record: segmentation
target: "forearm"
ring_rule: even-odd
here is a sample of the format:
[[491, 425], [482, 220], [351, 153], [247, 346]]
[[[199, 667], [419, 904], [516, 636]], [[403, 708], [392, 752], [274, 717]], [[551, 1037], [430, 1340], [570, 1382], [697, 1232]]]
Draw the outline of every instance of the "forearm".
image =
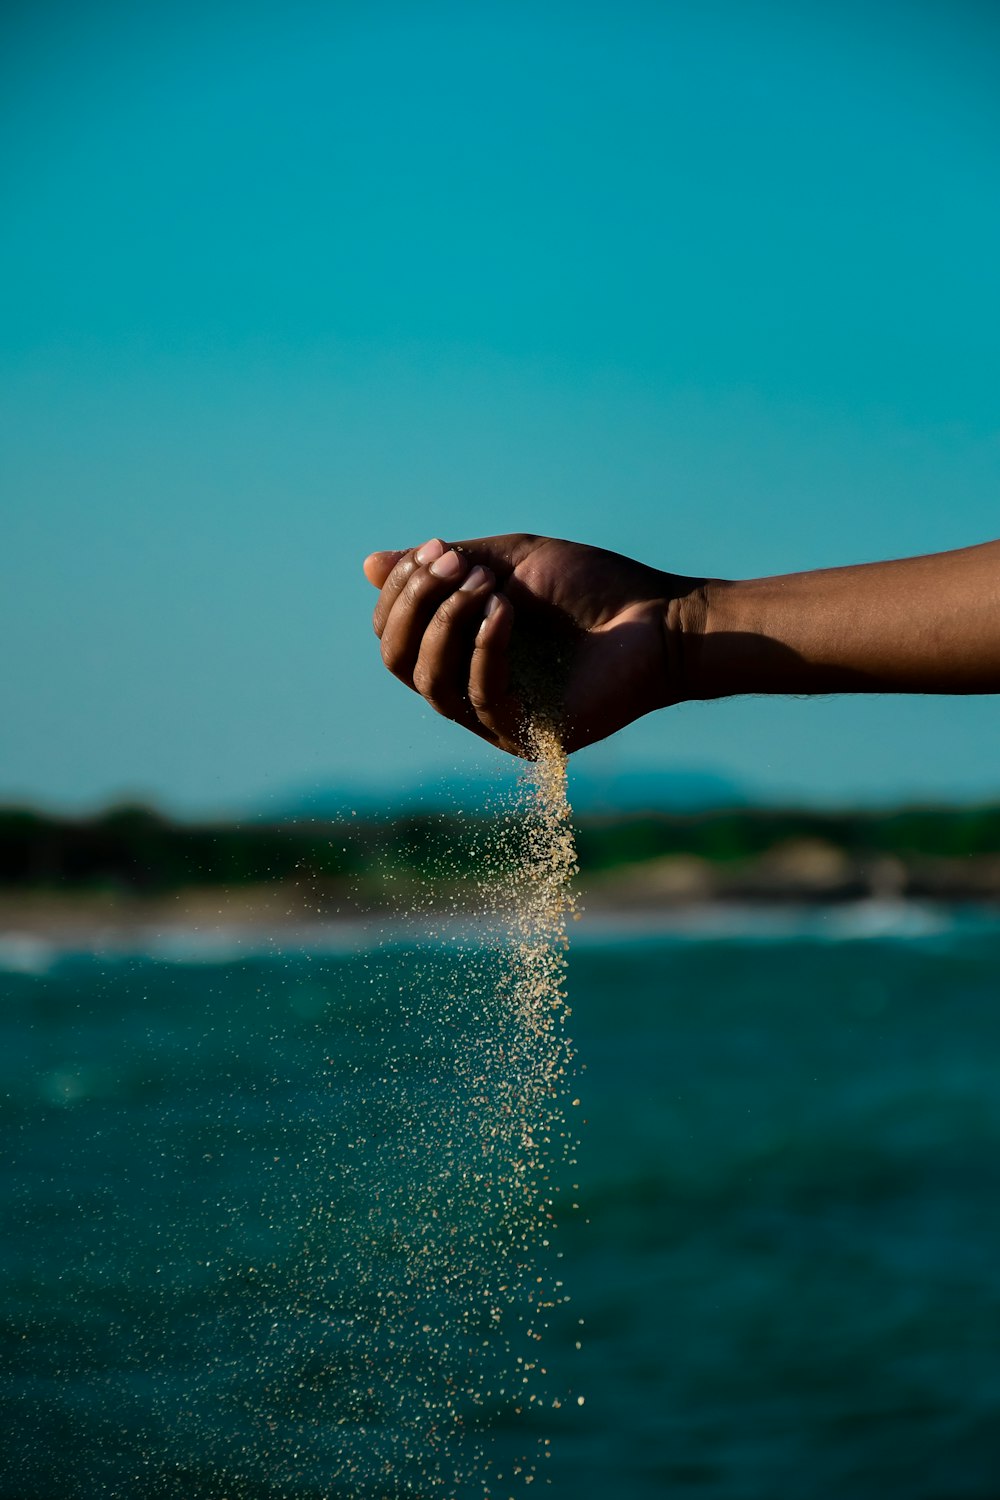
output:
[[683, 630], [684, 696], [699, 698], [772, 693], [809, 694], [852, 692], [977, 693], [1000, 692], [1000, 541], [957, 551], [896, 561], [743, 581], [709, 580], [686, 602], [678, 617]]

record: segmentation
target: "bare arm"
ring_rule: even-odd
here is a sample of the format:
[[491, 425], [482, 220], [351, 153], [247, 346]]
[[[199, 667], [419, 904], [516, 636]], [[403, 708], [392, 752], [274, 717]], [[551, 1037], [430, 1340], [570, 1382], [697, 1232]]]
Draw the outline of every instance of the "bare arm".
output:
[[705, 698], [744, 693], [827, 693], [850, 692], [982, 693], [1000, 691], [1000, 541], [959, 550], [901, 560], [744, 581], [708, 581], [685, 606], [688, 644], [687, 685], [690, 697]]
[[569, 751], [607, 736], [645, 713], [684, 700], [747, 694], [823, 694], [845, 692], [984, 693], [1000, 691], [1000, 541], [926, 557], [741, 581], [676, 576], [604, 550], [521, 533], [445, 545], [438, 538], [415, 550], [374, 553], [365, 562], [366, 577], [380, 590], [374, 621], [386, 666], [443, 714], [513, 754], [524, 753], [523, 713], [511, 675], [512, 640], [565, 661], [561, 695], [563, 741]]

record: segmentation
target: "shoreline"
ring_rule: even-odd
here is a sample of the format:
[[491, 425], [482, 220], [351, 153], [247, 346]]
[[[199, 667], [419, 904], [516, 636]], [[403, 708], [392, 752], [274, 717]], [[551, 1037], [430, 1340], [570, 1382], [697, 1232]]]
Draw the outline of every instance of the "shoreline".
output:
[[[0, 891], [0, 967], [31, 972], [67, 956], [219, 962], [299, 951], [349, 953], [389, 944], [462, 943], [495, 929], [488, 908], [468, 885], [419, 883], [372, 890], [320, 889], [288, 882], [236, 887], [191, 887], [158, 896], [119, 892]], [[573, 946], [643, 937], [747, 937], [916, 935], [970, 925], [987, 928], [1000, 923], [1000, 891], [988, 870], [935, 870], [887, 869], [884, 860], [867, 870], [813, 870], [811, 880], [785, 866], [722, 868], [682, 856], [627, 868], [576, 883], [581, 917], [569, 927]]]

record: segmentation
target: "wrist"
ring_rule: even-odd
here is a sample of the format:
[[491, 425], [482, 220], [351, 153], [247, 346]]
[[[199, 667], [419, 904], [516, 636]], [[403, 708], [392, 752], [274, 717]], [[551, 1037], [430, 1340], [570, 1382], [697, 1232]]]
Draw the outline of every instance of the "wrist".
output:
[[801, 635], [800, 613], [808, 617], [812, 609], [809, 574], [742, 580], [710, 579], [705, 584], [695, 655], [696, 668], [692, 696], [703, 700], [750, 694], [807, 693], [836, 690], [835, 678], [825, 660], [827, 642], [820, 649], [820, 656], [813, 661], [790, 644]]
[[675, 689], [672, 700], [717, 698], [740, 694], [813, 694], [873, 692], [1000, 692], [1000, 544], [987, 544], [947, 554], [741, 580], [705, 579], [696, 581], [676, 579], [663, 613], [668, 686]]
[[742, 580], [706, 579], [698, 608], [692, 611], [691, 639], [687, 644], [690, 696], [701, 700], [748, 694], [806, 694], [874, 690], [877, 681], [851, 646], [859, 616], [864, 613], [863, 602], [849, 591], [842, 597], [843, 586], [855, 570], [841, 569]]
[[724, 666], [714, 640], [720, 593], [726, 585], [721, 579], [686, 580], [686, 589], [667, 598], [663, 612], [664, 634], [664, 680], [667, 689], [664, 702], [668, 704], [721, 697], [731, 690], [723, 686]]

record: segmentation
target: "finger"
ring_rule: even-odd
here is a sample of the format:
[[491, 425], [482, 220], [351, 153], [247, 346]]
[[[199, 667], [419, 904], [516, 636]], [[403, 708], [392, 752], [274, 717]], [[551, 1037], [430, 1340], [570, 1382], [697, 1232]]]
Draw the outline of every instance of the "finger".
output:
[[492, 740], [493, 736], [479, 722], [468, 698], [470, 663], [477, 631], [483, 619], [486, 602], [495, 582], [492, 572], [478, 565], [473, 568], [459, 587], [441, 603], [427, 624], [413, 671], [413, 686], [438, 713]]
[[502, 594], [492, 594], [477, 634], [469, 668], [468, 699], [478, 722], [505, 750], [520, 755], [524, 753], [519, 744], [520, 713], [516, 701], [509, 691], [510, 677], [509, 646], [514, 616], [511, 604]]
[[[376, 634], [381, 638], [390, 613], [407, 582], [419, 566], [429, 564], [442, 556], [447, 548], [439, 538], [433, 538], [419, 547], [400, 554], [382, 586], [373, 614], [373, 624]], [[382, 554], [389, 557], [397, 554]]]
[[468, 572], [468, 563], [457, 552], [449, 550], [426, 566], [415, 565], [393, 604], [381, 634], [382, 657], [387, 668], [409, 686], [414, 686], [413, 674], [424, 635], [432, 616], [444, 599], [453, 592]]
[[399, 551], [380, 551], [374, 552], [364, 559], [363, 568], [367, 580], [377, 588], [381, 588], [388, 578], [393, 568], [400, 559], [406, 555], [406, 550]]

